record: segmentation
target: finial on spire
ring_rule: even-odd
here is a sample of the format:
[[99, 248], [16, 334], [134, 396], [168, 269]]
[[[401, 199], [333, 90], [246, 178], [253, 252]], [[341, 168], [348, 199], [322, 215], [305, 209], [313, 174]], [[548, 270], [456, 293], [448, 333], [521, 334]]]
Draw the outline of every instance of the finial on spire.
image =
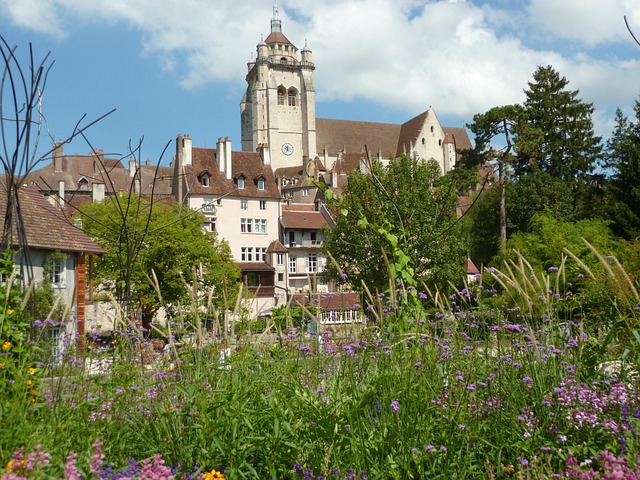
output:
[[273, 16], [271, 20], [271, 32], [281, 32], [281, 20], [279, 19], [278, 10], [278, 5], [277, 0], [274, 0], [273, 12]]

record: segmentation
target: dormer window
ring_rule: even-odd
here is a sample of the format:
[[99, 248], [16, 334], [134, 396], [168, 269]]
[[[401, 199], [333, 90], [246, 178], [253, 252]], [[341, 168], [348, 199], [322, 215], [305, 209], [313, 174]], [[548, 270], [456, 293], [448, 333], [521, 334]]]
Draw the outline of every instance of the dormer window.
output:
[[204, 170], [197, 177], [203, 187], [209, 187], [210, 185], [210, 181], [211, 175], [208, 170]]
[[258, 190], [265, 190], [265, 179], [262, 177], [261, 177], [257, 179], [256, 183]]
[[85, 177], [81, 177], [78, 183], [79, 187], [79, 190], [83, 190], [84, 191], [88, 190], [89, 183], [87, 179]]
[[237, 179], [237, 183], [238, 189], [244, 189], [245, 187], [245, 177], [243, 176], [239, 176]]

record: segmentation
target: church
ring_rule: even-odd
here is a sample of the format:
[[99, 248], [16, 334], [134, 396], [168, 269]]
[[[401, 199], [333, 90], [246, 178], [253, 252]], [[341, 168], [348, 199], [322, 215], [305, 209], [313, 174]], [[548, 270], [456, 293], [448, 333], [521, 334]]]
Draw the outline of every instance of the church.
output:
[[241, 102], [241, 134], [242, 150], [255, 152], [259, 148], [266, 145], [270, 148], [272, 167], [275, 171], [282, 168], [299, 166], [318, 159], [328, 171], [334, 170], [345, 155], [365, 155], [365, 147], [369, 154], [383, 161], [405, 154], [424, 160], [436, 160], [443, 174], [454, 168], [459, 150], [473, 148], [464, 128], [442, 127], [432, 107], [426, 111], [402, 124], [395, 124], [316, 118], [314, 80], [313, 75], [315, 68], [311, 51], [306, 45], [301, 51], [283, 35], [277, 0], [274, 5], [270, 34], [257, 45], [256, 59], [248, 63], [247, 88]]

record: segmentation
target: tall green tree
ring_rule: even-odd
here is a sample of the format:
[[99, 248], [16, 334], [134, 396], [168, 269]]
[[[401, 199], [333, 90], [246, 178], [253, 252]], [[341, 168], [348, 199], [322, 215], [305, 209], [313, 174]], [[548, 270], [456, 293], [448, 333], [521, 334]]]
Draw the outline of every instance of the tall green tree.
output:
[[358, 170], [351, 173], [341, 201], [336, 210], [336, 226], [325, 234], [324, 248], [336, 261], [338, 265], [329, 264], [325, 273], [340, 283], [347, 281], [356, 288], [362, 288], [363, 281], [370, 289], [386, 290], [389, 286], [389, 269], [385, 259], [385, 254], [397, 280], [406, 284], [418, 280], [433, 284], [445, 285], [447, 280], [459, 281], [463, 274], [462, 267], [466, 250], [456, 215], [457, 198], [456, 189], [451, 182], [445, 182], [436, 163], [413, 159], [404, 155], [383, 166], [377, 159], [371, 162], [370, 171], [363, 173]]
[[531, 172], [536, 167], [558, 179], [570, 181], [588, 176], [595, 170], [602, 151], [601, 138], [595, 135], [592, 119], [594, 108], [592, 103], [587, 103], [578, 98], [579, 90], [568, 90], [569, 81], [550, 66], [541, 67], [533, 73], [533, 81], [528, 83], [528, 87], [525, 91], [526, 98], [523, 106], [525, 114], [524, 121], [529, 128], [522, 128], [518, 140], [518, 173]]
[[616, 113], [615, 128], [607, 144], [606, 164], [609, 174], [609, 181], [608, 188], [614, 200], [610, 205], [608, 218], [613, 221], [612, 228], [618, 234], [628, 239], [634, 239], [640, 237], [640, 100], [636, 99], [634, 105], [635, 121], [631, 123], [619, 108]]
[[[483, 208], [470, 214], [473, 258], [482, 262], [500, 252], [508, 236], [520, 232], [529, 232], [533, 215], [548, 211], [558, 220], [574, 221], [595, 216], [602, 211], [602, 177], [596, 171], [602, 152], [601, 138], [594, 134], [592, 119], [593, 105], [578, 99], [579, 90], [568, 90], [569, 81], [551, 67], [538, 67], [525, 91], [526, 99], [524, 104], [495, 107], [484, 113], [476, 115], [468, 127], [475, 135], [475, 148], [463, 156], [466, 167], [489, 163], [498, 171], [500, 196], [492, 192], [493, 199], [475, 203]], [[486, 231], [490, 227], [496, 231]]]
[[[83, 205], [79, 214], [82, 219], [82, 229], [107, 251], [103, 258], [97, 261], [94, 274], [97, 284], [110, 289], [129, 311], [140, 311], [144, 327], [148, 330], [153, 314], [160, 306], [189, 304], [190, 300], [187, 285], [193, 285], [194, 276], [201, 289], [215, 288], [214, 303], [221, 307], [227, 294], [231, 298], [236, 290], [234, 286], [239, 279], [240, 273], [232, 258], [228, 244], [218, 240], [214, 232], [203, 232], [201, 226], [204, 220], [201, 214], [188, 210], [177, 204], [168, 204], [156, 201], [152, 203], [137, 194], [111, 196], [99, 203], [90, 203]], [[156, 275], [162, 298], [162, 304], [148, 277], [152, 277], [152, 271]]]

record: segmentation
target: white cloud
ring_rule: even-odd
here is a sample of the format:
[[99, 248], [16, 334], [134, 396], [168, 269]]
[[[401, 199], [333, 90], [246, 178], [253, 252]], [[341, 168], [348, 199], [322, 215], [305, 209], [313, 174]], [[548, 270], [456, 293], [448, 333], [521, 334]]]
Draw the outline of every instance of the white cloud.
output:
[[640, 26], [640, 0], [542, 0], [532, 0], [529, 9], [533, 22], [545, 28], [557, 37], [579, 41], [592, 46], [602, 42], [613, 41], [620, 41], [629, 37], [622, 17], [626, 15], [633, 24]]
[[65, 32], [59, 21], [55, 7], [53, 3], [40, 0], [0, 0], [0, 14], [9, 18], [17, 25], [26, 28], [50, 35], [57, 38], [61, 38], [65, 36]]

